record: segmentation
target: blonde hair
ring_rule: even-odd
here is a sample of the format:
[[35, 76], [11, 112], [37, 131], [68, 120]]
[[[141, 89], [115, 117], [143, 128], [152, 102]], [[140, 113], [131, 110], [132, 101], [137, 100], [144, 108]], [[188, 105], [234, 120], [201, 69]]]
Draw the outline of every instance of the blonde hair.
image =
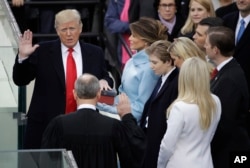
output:
[[73, 9], [66, 9], [64, 10], [63, 10], [59, 12], [55, 15], [55, 26], [54, 24], [55, 29], [61, 24], [72, 21], [76, 21], [79, 22], [80, 27], [82, 27], [81, 15], [80, 14], [77, 10]]
[[205, 61], [207, 63], [209, 72], [212, 73], [213, 69], [214, 71], [214, 67], [211, 62], [207, 62], [205, 52], [202, 51], [195, 43], [195, 42], [190, 39], [186, 37], [178, 37], [180, 38], [176, 38], [174, 42], [170, 45], [168, 49], [169, 53], [174, 55], [178, 57], [179, 58], [183, 59], [184, 61], [189, 58], [192, 57], [198, 57]]
[[216, 110], [216, 104], [213, 98], [212, 97], [210, 90], [210, 76], [206, 62], [197, 57], [191, 57], [193, 58], [188, 58], [183, 64], [180, 70], [179, 76], [178, 87], [178, 95], [177, 99], [173, 102], [167, 110], [167, 116], [169, 116], [172, 107], [175, 102], [182, 101], [187, 102], [185, 103], [195, 104], [199, 107], [200, 113], [200, 123], [201, 127], [204, 131], [208, 129], [210, 125], [212, 120], [213, 114]]
[[216, 16], [212, 1], [210, 0], [191, 0], [189, 4], [189, 14], [187, 19], [184, 25], [181, 30], [181, 33], [184, 35], [191, 32], [195, 29], [197, 25], [192, 21], [190, 13], [190, 8], [193, 1], [194, 3], [194, 1], [198, 3], [206, 9], [209, 14], [209, 17], [214, 17]]
[[192, 40], [186, 37], [178, 37], [180, 38], [176, 38], [172, 44], [169, 47], [168, 51], [172, 54], [176, 56], [185, 60], [188, 58], [193, 57], [199, 57], [203, 60], [206, 61], [205, 54]]

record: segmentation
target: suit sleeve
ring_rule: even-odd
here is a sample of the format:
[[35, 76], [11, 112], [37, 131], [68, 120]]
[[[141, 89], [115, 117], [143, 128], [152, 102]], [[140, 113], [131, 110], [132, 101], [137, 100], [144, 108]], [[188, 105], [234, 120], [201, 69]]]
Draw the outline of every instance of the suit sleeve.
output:
[[104, 53], [102, 49], [100, 47], [87, 43], [81, 43], [81, 45], [83, 49], [82, 53], [83, 57], [83, 73], [89, 73], [96, 76], [99, 80], [103, 79], [106, 80], [111, 88], [113, 87], [113, 80], [109, 75], [104, 57]]
[[115, 138], [115, 144], [118, 154], [120, 162], [122, 168], [141, 168], [144, 155], [146, 146], [146, 142], [145, 135], [142, 129], [138, 126], [136, 121], [132, 115], [128, 114], [123, 117], [121, 122], [118, 123], [115, 130], [116, 135]]
[[173, 154], [175, 149], [176, 143], [179, 138], [180, 134], [181, 134], [182, 130], [184, 124], [183, 115], [180, 108], [176, 105], [174, 105], [171, 110], [170, 115], [168, 121], [167, 119], [168, 128], [163, 138], [161, 143], [160, 148], [158, 159], [157, 168], [165, 168], [168, 162], [168, 161]]
[[225, 78], [224, 78], [219, 80], [220, 84], [214, 89], [213, 88], [213, 93], [218, 96], [221, 102], [222, 111], [221, 116], [220, 122], [219, 123], [214, 137], [212, 142], [213, 148], [219, 148], [225, 144], [225, 140], [231, 139], [232, 133], [235, 132], [239, 135], [246, 130], [241, 128], [245, 128], [246, 122], [247, 107], [245, 104], [244, 100], [241, 95], [242, 95], [240, 90], [238, 86], [233, 84], [234, 82], [229, 79]]
[[104, 24], [107, 29], [112, 33], [122, 33], [129, 32], [129, 24], [128, 22], [124, 22], [120, 20], [120, 15], [121, 11], [118, 11], [118, 8], [122, 9], [123, 3], [122, 5], [120, 1], [110, 0], [107, 10], [106, 14], [105, 15]]
[[43, 135], [41, 148], [44, 149], [54, 149], [63, 147], [61, 145], [62, 140], [63, 130], [60, 117], [62, 116], [60, 115], [52, 120], [49, 124], [45, 130]]
[[25, 60], [21, 63], [18, 62], [18, 56], [17, 54], [13, 68], [13, 73], [12, 75], [14, 83], [19, 86], [23, 86], [29, 84], [35, 77], [35, 57], [37, 56], [32, 55], [27, 59]]

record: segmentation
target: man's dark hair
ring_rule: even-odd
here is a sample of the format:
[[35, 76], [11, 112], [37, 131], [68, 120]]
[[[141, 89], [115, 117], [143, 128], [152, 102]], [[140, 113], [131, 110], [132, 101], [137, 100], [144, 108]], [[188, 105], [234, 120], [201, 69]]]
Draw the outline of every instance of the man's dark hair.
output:
[[217, 17], [209, 17], [202, 19], [199, 23], [199, 25], [205, 26], [204, 25], [211, 27], [219, 26], [223, 26], [223, 20], [221, 18]]
[[232, 56], [234, 53], [235, 43], [234, 32], [229, 28], [222, 26], [218, 26], [214, 27], [211, 27], [209, 28], [207, 33], [209, 42], [213, 48], [215, 45], [220, 51], [221, 54], [226, 57]]

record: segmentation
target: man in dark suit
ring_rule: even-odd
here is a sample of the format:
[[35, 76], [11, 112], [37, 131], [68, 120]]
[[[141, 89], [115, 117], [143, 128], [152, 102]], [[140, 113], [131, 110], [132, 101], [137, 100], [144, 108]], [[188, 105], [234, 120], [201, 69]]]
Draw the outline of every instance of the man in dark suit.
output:
[[235, 46], [234, 34], [232, 30], [225, 27], [220, 26], [216, 27], [209, 28], [205, 44], [206, 51], [208, 58], [212, 60], [215, 64], [218, 72], [215, 77], [211, 79], [211, 91], [220, 98], [222, 109], [221, 119], [219, 123], [215, 134], [211, 144], [211, 150], [214, 166], [216, 168], [229, 168], [229, 165], [233, 163], [233, 160], [229, 160], [230, 154], [234, 154], [231, 152], [245, 151], [249, 151], [250, 147], [249, 139], [247, 134], [246, 123], [246, 116], [248, 112], [248, 101], [249, 97], [246, 79], [243, 71], [241, 67], [233, 57], [233, 54]]
[[[250, 23], [249, 25], [250, 19], [250, 1], [248, 0], [236, 0], [236, 5], [239, 11], [234, 12], [227, 15], [223, 18], [224, 20], [224, 24], [225, 26], [230, 28], [231, 29], [235, 32], [235, 39], [238, 39], [241, 21], [243, 19], [245, 23], [244, 27], [245, 29], [239, 41], [235, 40], [236, 46], [235, 51], [233, 56], [241, 66], [245, 74], [248, 84], [248, 90], [250, 95], [250, 67], [249, 69], [250, 63], [249, 49], [250, 43]], [[250, 114], [248, 117], [248, 132], [250, 136]], [[250, 104], [250, 98], [249, 100], [249, 106]]]
[[[249, 25], [250, 19], [250, 1], [248, 0], [236, 0], [236, 5], [239, 11], [235, 12], [232, 13], [227, 15], [223, 18], [225, 26], [230, 28], [231, 29], [235, 32], [235, 39], [238, 39], [238, 36], [240, 28], [240, 23], [242, 19], [245, 21], [245, 29], [239, 41], [235, 41], [236, 45], [235, 51], [233, 56], [235, 58], [242, 68], [245, 74], [247, 80], [248, 86], [248, 91], [250, 95], [250, 67], [249, 69], [250, 63], [249, 51], [250, 41], [250, 23]], [[250, 135], [250, 97], [249, 100], [249, 110], [247, 122], [248, 131], [249, 137]]]
[[[68, 49], [73, 48], [73, 59], [75, 63], [76, 76], [79, 76], [83, 73], [89, 73], [95, 75], [99, 80], [102, 89], [111, 89], [113, 86], [113, 82], [106, 69], [103, 52], [99, 47], [78, 41], [82, 30], [82, 23], [78, 11], [71, 9], [60, 11], [56, 16], [55, 23], [55, 27], [60, 40], [51, 41], [38, 44], [32, 46], [32, 32], [29, 30], [25, 31], [20, 39], [19, 46], [19, 50], [13, 69], [13, 80], [17, 86], [23, 86], [28, 84], [35, 79], [35, 82], [33, 94], [30, 106], [28, 112], [28, 120], [25, 135], [24, 148], [31, 149], [40, 148], [42, 133], [51, 119], [60, 114], [71, 111], [66, 111], [66, 87], [67, 57], [69, 53]], [[69, 91], [72, 95], [73, 102], [73, 92]]]
[[177, 98], [178, 92], [178, 78], [179, 70], [175, 67], [172, 59], [169, 52], [167, 51], [170, 44], [170, 42], [163, 40], [155, 42], [145, 50], [148, 53], [151, 64], [151, 68], [156, 74], [161, 76], [152, 93], [150, 97], [145, 104], [142, 116], [140, 125], [146, 133], [147, 143], [145, 156], [144, 161], [143, 168], [150, 168], [157, 167], [157, 163], [158, 155], [160, 148], [161, 141], [165, 133], [167, 128], [166, 119], [166, 111], [169, 105]]
[[142, 129], [138, 126], [136, 121], [131, 112], [131, 107], [127, 96], [124, 94], [119, 95], [119, 101], [117, 108], [121, 121], [100, 114], [96, 108], [96, 104], [101, 94], [100, 86], [97, 78], [89, 74], [84, 74], [78, 78], [75, 83], [74, 96], [77, 102], [78, 108], [76, 112], [65, 115], [59, 115], [51, 121], [44, 133], [42, 144], [42, 148], [66, 148], [67, 150], [71, 150], [79, 168], [117, 168], [117, 153], [119, 158], [121, 167], [124, 168], [141, 168], [142, 159], [145, 148], [145, 137]]

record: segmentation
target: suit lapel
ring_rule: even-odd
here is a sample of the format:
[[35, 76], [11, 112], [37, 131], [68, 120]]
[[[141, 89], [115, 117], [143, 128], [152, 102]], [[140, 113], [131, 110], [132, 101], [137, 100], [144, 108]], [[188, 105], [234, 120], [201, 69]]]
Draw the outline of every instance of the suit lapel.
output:
[[82, 57], [82, 66], [83, 64], [82, 69], [82, 73], [87, 72], [86, 70], [88, 69], [88, 65], [87, 61], [89, 60], [86, 59], [86, 55], [88, 55], [87, 52], [89, 52], [85, 49], [84, 42], [80, 41], [79, 40], [80, 44]]
[[[250, 36], [250, 23], [249, 23], [246, 28], [241, 38], [237, 44], [236, 43], [235, 54], [233, 55], [237, 55], [237, 53], [240, 49], [240, 48], [246, 44], [248, 43], [245, 43], [249, 40]], [[233, 16], [229, 19], [232, 21], [232, 24], [229, 24], [226, 26], [230, 27], [235, 33], [239, 17], [239, 12], [235, 12], [231, 15]]]
[[236, 63], [234, 57], [233, 59], [228, 62], [228, 63], [224, 65], [220, 71], [218, 73], [215, 78], [214, 78], [210, 81], [211, 89], [212, 93], [213, 91], [213, 89], [217, 82], [218, 81], [219, 81], [221, 74], [222, 76], [225, 72], [226, 70], [227, 72], [228, 67], [229, 67]]
[[231, 26], [229, 25], [228, 25], [235, 33], [237, 25], [239, 16], [239, 12], [235, 12], [233, 16], [232, 17], [231, 19], [230, 17], [231, 22]]
[[243, 34], [238, 43], [236, 46], [236, 50], [239, 50], [240, 49], [242, 45], [247, 44], [245, 43], [249, 40], [250, 36], [250, 24], [249, 22], [244, 32], [243, 33]]
[[158, 94], [156, 95], [154, 99], [155, 99], [160, 96], [160, 95], [164, 93], [164, 92], [167, 88], [168, 87], [170, 82], [174, 79], [178, 72], [178, 70], [179, 69], [175, 68], [168, 77], [166, 81], [164, 83]]
[[62, 57], [61, 48], [60, 40], [57, 40], [56, 43], [49, 48], [50, 52], [47, 52], [51, 55], [50, 58], [52, 58], [53, 63], [54, 67], [59, 79], [61, 84], [62, 84], [63, 88], [65, 88], [65, 75], [63, 63]]

